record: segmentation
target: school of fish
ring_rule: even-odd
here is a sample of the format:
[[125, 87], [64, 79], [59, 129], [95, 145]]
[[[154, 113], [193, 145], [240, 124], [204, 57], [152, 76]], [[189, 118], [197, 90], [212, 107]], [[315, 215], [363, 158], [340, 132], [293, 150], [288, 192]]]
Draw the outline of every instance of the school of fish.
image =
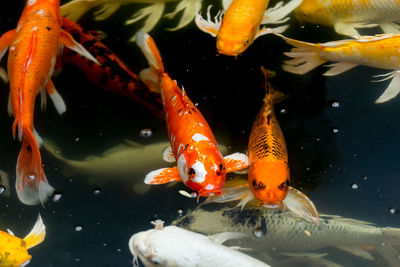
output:
[[[378, 82], [391, 81], [374, 103], [384, 103], [396, 97], [400, 92], [400, 0], [297, 0], [275, 1], [272, 7], [269, 0], [220, 0], [220, 10], [212, 16], [213, 6], [209, 4], [204, 11], [202, 0], [72, 0], [60, 7], [60, 0], [27, 0], [18, 22], [0, 36], [0, 59], [7, 56], [7, 71], [0, 68], [0, 76], [9, 86], [8, 112], [14, 119], [10, 129], [12, 137], [22, 143], [15, 168], [15, 188], [19, 201], [28, 206], [43, 205], [57, 189], [50, 185], [40, 150], [42, 146], [65, 166], [64, 177], [76, 171], [87, 177], [95, 184], [105, 183], [111, 175], [129, 179], [133, 173], [141, 173], [144, 177], [140, 185], [133, 181], [135, 194], [145, 194], [151, 186], [181, 181], [188, 189], [178, 191], [185, 197], [196, 200], [198, 205], [196, 210], [173, 222], [177, 226], [165, 226], [161, 220], [154, 221], [155, 228], [134, 234], [128, 244], [135, 266], [183, 266], [267, 266], [285, 264], [299, 266], [303, 262], [325, 266], [340, 266], [318, 250], [328, 247], [334, 247], [369, 261], [395, 266], [399, 265], [400, 229], [375, 226], [366, 222], [329, 215], [320, 215], [312, 200], [291, 185], [289, 158], [284, 132], [280, 126], [273, 106], [288, 97], [272, 87], [269, 80], [276, 73], [259, 65], [265, 86], [253, 90], [265, 90], [265, 96], [256, 103], [262, 104], [248, 136], [247, 151], [230, 153], [218, 143], [204, 113], [190, 100], [191, 88], [185, 88], [167, 72], [161, 53], [167, 54], [148, 33], [156, 26], [168, 5], [175, 3], [175, 9], [163, 16], [174, 20], [181, 13], [177, 26], [168, 30], [178, 30], [191, 23], [200, 30], [216, 38], [216, 50], [218, 54], [236, 58], [247, 51], [256, 39], [267, 34], [293, 47], [283, 54], [288, 57], [280, 66], [284, 71], [303, 76], [327, 62], [333, 62], [323, 76], [336, 76], [361, 65], [390, 71], [374, 76]], [[129, 141], [111, 148], [100, 157], [88, 157], [82, 161], [66, 159], [53, 142], [40, 136], [34, 125], [41, 118], [35, 114], [36, 99], [40, 93], [41, 108], [45, 110], [47, 94], [59, 115], [66, 112], [67, 106], [51, 77], [70, 65], [75, 67], [97, 87], [130, 99], [161, 120], [160, 124], [165, 125], [165, 137], [169, 142], [154, 143], [146, 146]], [[143, 24], [128, 41], [135, 41], [148, 65], [138, 75], [130, 69], [131, 62], [125, 62], [101, 41], [107, 35], [99, 31], [87, 30], [77, 22], [95, 7], [94, 20], [106, 20], [124, 5], [140, 4], [136, 11], [125, 23], [130, 24], [144, 20]], [[9, 230], [0, 232], [0, 267], [26, 266], [33, 258], [27, 250], [44, 242], [46, 229], [40, 214], [31, 232], [23, 239], [17, 237]], [[289, 28], [291, 19], [296, 19], [301, 23], [312, 23], [330, 27], [339, 35], [346, 35], [348, 39], [316, 43], [291, 38], [284, 34]], [[8, 196], [12, 195], [8, 172], [0, 171], [0, 195]], [[375, 35], [361, 35], [365, 28], [369, 32], [375, 28], [382, 30]], [[205, 210], [211, 202], [217, 208], [211, 211]], [[228, 179], [233, 171], [242, 177]], [[168, 166], [160, 169], [164, 161]]]

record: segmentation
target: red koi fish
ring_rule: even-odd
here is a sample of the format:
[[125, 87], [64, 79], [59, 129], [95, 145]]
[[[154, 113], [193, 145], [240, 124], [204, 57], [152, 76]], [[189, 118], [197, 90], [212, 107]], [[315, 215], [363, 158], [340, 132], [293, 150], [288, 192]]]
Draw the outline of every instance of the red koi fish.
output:
[[61, 19], [59, 8], [59, 0], [28, 0], [16, 28], [3, 34], [0, 39], [0, 56], [4, 55], [9, 47], [8, 66], [10, 85], [9, 111], [15, 118], [12, 128], [14, 139], [18, 128], [18, 138], [23, 144], [18, 158], [16, 170], [16, 188], [19, 199], [25, 204], [32, 205], [45, 202], [48, 196], [52, 194], [53, 188], [49, 185], [42, 167], [42, 162], [38, 144], [41, 140], [34, 130], [33, 123], [35, 101], [38, 93], [42, 93], [42, 107], [44, 107], [46, 90], [60, 114], [66, 110], [65, 103], [55, 89], [54, 85], [50, 79], [53, 72], [56, 59], [60, 47], [65, 46], [97, 62], [81, 45], [74, 41], [71, 35], [61, 29]]
[[150, 184], [161, 184], [173, 181], [182, 181], [188, 187], [198, 193], [198, 197], [203, 196], [216, 195], [220, 194], [225, 181], [226, 173], [242, 169], [248, 167], [248, 159], [246, 155], [240, 153], [236, 153], [229, 156], [223, 157], [217, 147], [217, 143], [207, 122], [200, 112], [188, 97], [183, 89], [179, 88], [176, 81], [172, 80], [169, 75], [165, 72], [160, 54], [152, 38], [147, 33], [141, 32], [137, 34], [136, 41], [149, 62], [150, 69], [143, 70], [140, 74], [141, 79], [151, 88], [160, 92], [164, 107], [169, 138], [171, 147], [164, 151], [164, 160], [171, 162], [177, 161], [177, 167], [160, 169], [150, 172], [145, 179], [145, 183]]
[[68, 19], [64, 18], [62, 24], [62, 28], [68, 32], [83, 46], [94, 56], [101, 65], [94, 64], [92, 61], [81, 55], [67, 49], [64, 50], [62, 56], [62, 64], [74, 65], [84, 74], [86, 78], [99, 87], [111, 92], [130, 98], [150, 111], [155, 115], [159, 117], [163, 117], [163, 109], [159, 93], [151, 92], [144, 83], [140, 80], [138, 76], [129, 69], [122, 60], [115, 55], [112, 51], [99, 40], [98, 33], [93, 31], [85, 31], [76, 23]]

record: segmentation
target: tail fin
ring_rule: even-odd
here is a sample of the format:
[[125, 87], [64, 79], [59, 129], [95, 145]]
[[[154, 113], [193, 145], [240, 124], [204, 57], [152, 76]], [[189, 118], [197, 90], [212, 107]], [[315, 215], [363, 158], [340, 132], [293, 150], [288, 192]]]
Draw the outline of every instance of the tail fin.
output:
[[384, 227], [386, 228], [381, 228], [383, 235], [385, 239], [383, 243], [379, 243], [376, 247], [376, 248], [378, 252], [387, 262], [390, 266], [399, 266], [400, 244], [400, 229], [398, 228]]
[[283, 63], [285, 63], [282, 67], [285, 71], [293, 73], [302, 75], [328, 61], [324, 59], [321, 59], [318, 53], [319, 49], [322, 45], [304, 42], [288, 38], [280, 34], [276, 34], [284, 39], [286, 43], [295, 46], [290, 52], [285, 52], [284, 54], [289, 57], [294, 58]]
[[16, 186], [17, 195], [21, 202], [28, 205], [35, 205], [39, 203], [44, 203], [54, 190], [48, 183], [42, 165], [41, 157], [38, 145], [31, 129], [25, 127], [24, 132], [21, 150], [18, 158], [16, 170], [17, 175]]
[[160, 75], [164, 73], [164, 67], [160, 53], [154, 41], [147, 33], [143, 32], [138, 32], [136, 35], [136, 42], [139, 47], [142, 51], [146, 58], [151, 68], [140, 71], [140, 77], [145, 84], [151, 89], [156, 92], [160, 92], [159, 84], [160, 80]]
[[279, 91], [274, 89], [269, 82], [268, 79], [275, 76], [276, 74], [275, 72], [268, 69], [265, 69], [262, 65], [260, 68], [265, 80], [265, 90], [266, 94], [264, 100], [265, 104], [275, 104], [287, 99], [287, 95]]
[[38, 218], [34, 226], [30, 232], [23, 240], [25, 241], [26, 245], [26, 249], [29, 249], [39, 244], [44, 241], [46, 233], [46, 229], [41, 217], [39, 213]]

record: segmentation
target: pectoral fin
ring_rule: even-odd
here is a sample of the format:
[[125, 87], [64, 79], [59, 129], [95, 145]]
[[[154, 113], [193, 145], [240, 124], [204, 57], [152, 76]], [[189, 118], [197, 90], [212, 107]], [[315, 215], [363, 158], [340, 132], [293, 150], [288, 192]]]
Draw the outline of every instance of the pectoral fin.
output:
[[180, 178], [179, 172], [177, 167], [172, 167], [174, 168], [164, 168], [153, 171], [146, 175], [144, 182], [147, 184], [163, 184], [168, 183], [174, 181], [182, 181], [181, 176]]
[[46, 231], [45, 225], [44, 225], [41, 217], [39, 213], [39, 215], [37, 221], [34, 226], [30, 232], [23, 240], [25, 241], [26, 245], [26, 249], [32, 248], [33, 247], [39, 244], [45, 239]]
[[[400, 71], [397, 71], [397, 70], [392, 73], [390, 73], [388, 77], [393, 77], [389, 85], [385, 90], [379, 97], [375, 102], [376, 103], [383, 103], [388, 101], [392, 99], [398, 95], [400, 91]], [[382, 81], [384, 80], [386, 79], [382, 79]]]
[[227, 173], [244, 169], [248, 167], [249, 163], [248, 156], [242, 153], [235, 153], [224, 157], [226, 171]]
[[337, 62], [339, 63], [334, 63], [330, 65], [328, 65], [328, 67], [332, 67], [322, 75], [326, 76], [334, 76], [342, 73], [355, 67], [359, 65], [360, 64], [357, 64], [349, 62]]
[[195, 22], [198, 28], [204, 32], [208, 33], [214, 37], [218, 34], [222, 21], [222, 13], [220, 10], [214, 18], [213, 22], [210, 15], [210, 10], [212, 6], [211, 4], [207, 9], [207, 19], [203, 19], [203, 18], [198, 11], [195, 18]]
[[75, 41], [71, 35], [67, 32], [65, 30], [61, 30], [59, 38], [60, 45], [61, 44], [74, 51], [84, 57], [94, 62], [99, 65], [100, 65], [96, 58], [93, 57], [82, 45]]
[[3, 34], [0, 38], [0, 61], [6, 52], [9, 46], [13, 40], [15, 35], [16, 30], [14, 29], [15, 30], [11, 30]]
[[249, 202], [253, 200], [254, 196], [251, 191], [247, 183], [245, 184], [239, 185], [231, 187], [224, 187], [221, 194], [217, 196], [212, 196], [207, 198], [201, 205], [205, 204], [214, 203], [223, 203], [240, 200], [236, 207], [241, 207], [241, 209]]
[[343, 245], [339, 246], [335, 246], [338, 248], [345, 251], [350, 253], [356, 256], [361, 257], [367, 260], [374, 260], [374, 257], [368, 252], [361, 248], [357, 246]]
[[52, 81], [50, 80], [47, 85], [46, 88], [46, 90], [50, 97], [59, 115], [63, 114], [66, 110], [66, 106], [64, 101], [61, 96], [57, 91]]
[[175, 155], [174, 157], [173, 151], [171, 147], [172, 146], [170, 146], [166, 147], [163, 151], [163, 157], [164, 161], [171, 163], [176, 162]]
[[304, 194], [298, 190], [295, 189], [289, 186], [289, 190], [287, 195], [285, 199], [282, 201], [286, 208], [306, 220], [311, 221], [317, 224], [320, 222], [318, 213], [312, 201]]

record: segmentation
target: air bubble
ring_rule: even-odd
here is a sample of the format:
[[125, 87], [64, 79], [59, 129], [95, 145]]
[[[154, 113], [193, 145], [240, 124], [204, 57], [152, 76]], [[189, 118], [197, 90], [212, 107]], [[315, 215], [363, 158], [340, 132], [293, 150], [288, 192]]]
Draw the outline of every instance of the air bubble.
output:
[[75, 226], [75, 231], [78, 232], [82, 231], [83, 229], [84, 228], [80, 225], [76, 225], [78, 226]]
[[54, 193], [53, 196], [53, 201], [56, 202], [60, 201], [63, 196], [63, 194], [61, 193]]
[[331, 107], [335, 108], [339, 108], [340, 107], [340, 103], [338, 101], [334, 101], [331, 103]]
[[253, 235], [257, 238], [261, 238], [263, 234], [262, 230], [258, 228], [253, 231]]
[[394, 208], [389, 208], [390, 215], [391, 214], [395, 214], [396, 213], [396, 209]]
[[79, 142], [80, 141], [80, 137], [76, 137], [74, 140], [75, 142]]
[[180, 216], [183, 214], [183, 209], [178, 209], [177, 211]]
[[281, 115], [282, 114], [287, 114], [287, 110], [283, 108], [280, 110]]
[[338, 133], [339, 131], [340, 130], [336, 128], [332, 128], [332, 132], [334, 133]]
[[153, 134], [151, 129], [142, 129], [140, 132], [140, 136], [143, 137], [151, 137], [152, 135]]
[[34, 181], [36, 179], [36, 175], [34, 173], [31, 173], [27, 174], [27, 179], [31, 181]]
[[363, 176], [362, 178], [364, 181], [368, 179], [368, 177], [367, 176]]
[[359, 186], [355, 183], [353, 183], [352, 185], [351, 183], [351, 188], [355, 190], [356, 188], [357, 190]]
[[101, 189], [97, 188], [95, 188], [93, 192], [95, 195], [99, 195], [101, 193]]
[[0, 186], [0, 195], [4, 193], [6, 190], [7, 189], [3, 186]]

